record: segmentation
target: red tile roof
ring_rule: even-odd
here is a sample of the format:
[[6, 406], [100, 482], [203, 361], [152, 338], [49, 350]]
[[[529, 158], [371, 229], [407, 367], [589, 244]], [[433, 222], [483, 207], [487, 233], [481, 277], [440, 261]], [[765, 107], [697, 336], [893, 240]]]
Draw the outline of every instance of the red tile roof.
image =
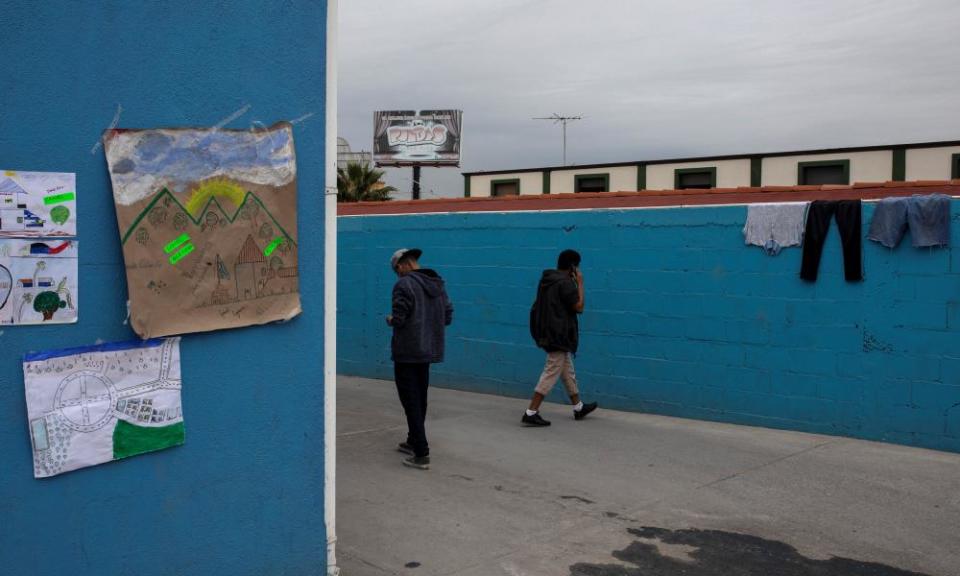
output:
[[601, 208], [630, 208], [738, 204], [839, 199], [858, 199], [869, 200], [895, 196], [939, 193], [960, 197], [960, 180], [868, 183], [857, 183], [851, 186], [837, 185], [805, 186], [776, 186], [674, 190], [652, 190], [596, 193], [569, 193], [496, 197], [428, 199], [412, 201], [338, 203], [338, 216], [452, 212], [488, 212], [560, 210]]

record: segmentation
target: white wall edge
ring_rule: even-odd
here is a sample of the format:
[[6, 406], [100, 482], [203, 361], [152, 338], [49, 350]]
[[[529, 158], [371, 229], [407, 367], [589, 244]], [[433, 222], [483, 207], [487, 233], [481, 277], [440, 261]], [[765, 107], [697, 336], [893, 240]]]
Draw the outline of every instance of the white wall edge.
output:
[[339, 576], [340, 572], [336, 556], [336, 393], [337, 387], [336, 366], [337, 240], [337, 92], [338, 0], [327, 0], [326, 30], [325, 127], [324, 252], [324, 303], [323, 307], [324, 323], [323, 335], [324, 427], [324, 517], [326, 537], [326, 576]]

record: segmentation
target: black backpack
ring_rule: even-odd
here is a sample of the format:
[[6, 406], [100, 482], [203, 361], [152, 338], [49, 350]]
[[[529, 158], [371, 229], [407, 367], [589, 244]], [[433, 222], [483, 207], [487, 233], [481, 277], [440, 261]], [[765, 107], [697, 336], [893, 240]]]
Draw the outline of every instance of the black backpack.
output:
[[537, 346], [542, 348], [546, 346], [543, 313], [541, 303], [541, 290], [538, 284], [537, 295], [530, 309], [529, 326], [531, 336]]

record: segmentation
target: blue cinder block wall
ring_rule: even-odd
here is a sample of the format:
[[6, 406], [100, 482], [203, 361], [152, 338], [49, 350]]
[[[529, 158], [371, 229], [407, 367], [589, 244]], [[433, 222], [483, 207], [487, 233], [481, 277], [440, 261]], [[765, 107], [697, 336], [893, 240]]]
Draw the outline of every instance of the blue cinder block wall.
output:
[[[576, 365], [583, 396], [606, 407], [693, 418], [859, 437], [960, 452], [960, 205], [954, 201], [953, 249], [913, 249], [907, 240], [893, 251], [864, 241], [865, 283], [844, 282], [839, 239], [835, 223], [828, 236], [817, 284], [799, 281], [800, 249], [788, 249], [775, 258], [742, 243], [746, 207], [339, 217], [339, 275], [338, 363], [342, 373], [390, 379], [389, 332], [382, 318], [388, 313], [393, 276], [387, 262], [394, 248], [411, 245], [424, 249], [423, 265], [440, 270], [457, 309], [448, 341], [448, 360], [435, 368], [434, 382], [442, 386], [521, 397], [530, 395], [542, 367], [543, 354], [532, 345], [526, 322], [541, 270], [555, 265], [557, 252], [569, 247], [582, 251], [587, 307], [581, 321], [581, 348]], [[864, 204], [864, 236], [873, 205]], [[562, 386], [557, 386], [552, 399], [562, 401]]]
[[[323, 518], [322, 250], [324, 133], [325, 1], [293, 1], [278, 3], [243, 0], [230, 2], [146, 1], [138, 2], [0, 1], [0, 71], [0, 169], [76, 172], [80, 239], [80, 323], [73, 325], [0, 328], [0, 566], [0, 573], [26, 576], [81, 575], [305, 575], [325, 573], [325, 538]], [[224, 127], [235, 128], [316, 114], [295, 126], [299, 184], [300, 273], [304, 314], [288, 323], [184, 337], [181, 345], [186, 445], [41, 480], [33, 479], [20, 358], [25, 352], [136, 338], [125, 320], [126, 284], [111, 190], [102, 149], [93, 149], [120, 104], [120, 127], [213, 126], [248, 104], [250, 110]]]

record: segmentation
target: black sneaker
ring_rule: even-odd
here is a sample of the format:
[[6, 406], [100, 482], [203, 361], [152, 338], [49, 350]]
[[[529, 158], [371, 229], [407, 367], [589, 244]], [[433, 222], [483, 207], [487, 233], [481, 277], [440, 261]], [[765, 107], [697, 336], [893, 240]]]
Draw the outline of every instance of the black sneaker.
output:
[[398, 444], [397, 450], [402, 453], [407, 454], [411, 456], [415, 455], [414, 451], [411, 445], [407, 442], [403, 442]]
[[597, 409], [598, 405], [596, 402], [592, 402], [584, 404], [581, 410], [574, 410], [574, 414], [575, 420], [580, 420], [584, 418], [596, 409]]
[[551, 422], [544, 419], [538, 412], [531, 416], [524, 413], [522, 419], [522, 423], [527, 426], [536, 427], [550, 426]]
[[413, 456], [414, 457], [407, 458], [403, 460], [403, 465], [414, 468], [422, 470], [428, 470], [430, 466], [430, 457], [428, 456], [419, 457]]

